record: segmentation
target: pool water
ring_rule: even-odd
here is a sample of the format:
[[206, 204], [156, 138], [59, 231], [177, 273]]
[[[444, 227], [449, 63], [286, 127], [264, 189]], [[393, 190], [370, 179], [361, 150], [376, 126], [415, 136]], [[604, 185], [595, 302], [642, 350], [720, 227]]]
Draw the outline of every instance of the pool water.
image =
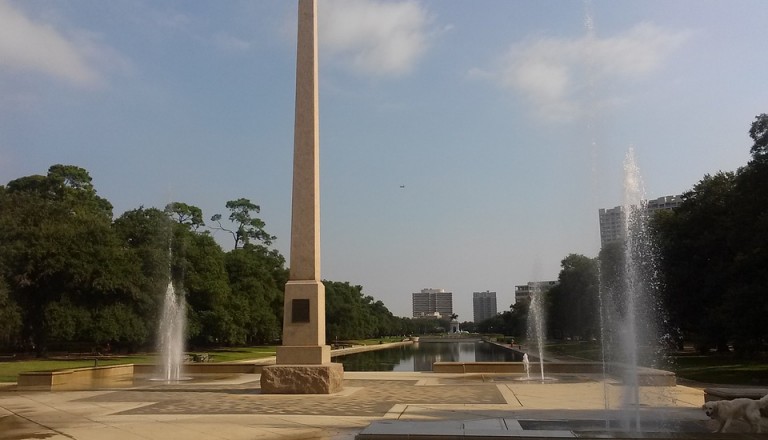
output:
[[481, 341], [475, 342], [422, 342], [380, 350], [352, 354], [333, 358], [334, 362], [342, 363], [345, 371], [432, 371], [432, 364], [436, 362], [520, 362], [519, 353], [494, 344]]

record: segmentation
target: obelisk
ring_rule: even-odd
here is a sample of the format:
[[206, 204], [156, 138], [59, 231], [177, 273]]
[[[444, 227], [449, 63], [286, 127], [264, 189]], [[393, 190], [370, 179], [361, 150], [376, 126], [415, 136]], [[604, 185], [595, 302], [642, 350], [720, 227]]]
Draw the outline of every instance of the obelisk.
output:
[[285, 286], [284, 315], [282, 346], [278, 347], [276, 365], [263, 368], [261, 378], [262, 393], [326, 394], [342, 390], [343, 368], [341, 364], [331, 363], [330, 348], [325, 342], [325, 291], [320, 274], [319, 136], [318, 89], [317, 0], [298, 0], [298, 26], [294, 144], [290, 271], [289, 280]]

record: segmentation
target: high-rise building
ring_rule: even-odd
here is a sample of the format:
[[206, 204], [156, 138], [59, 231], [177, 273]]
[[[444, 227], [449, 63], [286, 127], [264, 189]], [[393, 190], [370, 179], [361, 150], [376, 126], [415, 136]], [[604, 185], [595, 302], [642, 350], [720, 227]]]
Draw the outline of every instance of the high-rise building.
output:
[[452, 292], [447, 292], [443, 289], [438, 289], [426, 288], [418, 292], [412, 294], [413, 318], [428, 317], [441, 317], [446, 318], [453, 314], [452, 299]]
[[534, 291], [538, 290], [542, 292], [546, 292], [553, 287], [558, 284], [558, 281], [533, 281], [528, 283], [525, 285], [519, 285], [515, 286], [515, 302], [528, 301], [531, 295]]
[[497, 303], [496, 292], [484, 291], [486, 292], [473, 292], [473, 314], [474, 322], [478, 323], [494, 316], [497, 314]]
[[[623, 206], [615, 206], [617, 207], [606, 209], [603, 208], [599, 209], [599, 218], [601, 247], [613, 242], [624, 240], [626, 235], [625, 216]], [[659, 210], [667, 210], [676, 208], [681, 204], [682, 200], [680, 196], [666, 196], [647, 201], [646, 209], [649, 214]]]
[[622, 206], [618, 206], [609, 209], [599, 208], [599, 217], [600, 233], [601, 247], [613, 242], [623, 240], [626, 233], [625, 231], [624, 210]]

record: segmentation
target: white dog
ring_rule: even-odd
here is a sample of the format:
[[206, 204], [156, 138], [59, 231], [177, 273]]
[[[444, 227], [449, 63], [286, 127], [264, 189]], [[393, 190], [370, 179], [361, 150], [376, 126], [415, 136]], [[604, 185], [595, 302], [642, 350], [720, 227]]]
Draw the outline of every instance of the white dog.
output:
[[753, 431], [760, 433], [761, 431], [760, 423], [761, 415], [761, 410], [768, 410], [768, 395], [767, 395], [758, 400], [746, 398], [738, 398], [731, 400], [708, 401], [702, 406], [707, 416], [720, 422], [719, 429], [715, 432], [722, 432], [729, 427], [733, 420], [741, 419], [748, 422], [751, 426]]

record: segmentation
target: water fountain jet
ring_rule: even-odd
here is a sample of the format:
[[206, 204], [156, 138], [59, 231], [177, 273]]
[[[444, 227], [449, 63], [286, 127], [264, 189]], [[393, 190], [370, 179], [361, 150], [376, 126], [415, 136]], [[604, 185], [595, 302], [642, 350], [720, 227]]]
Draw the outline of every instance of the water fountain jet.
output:
[[527, 335], [529, 341], [535, 340], [538, 353], [538, 358], [540, 373], [540, 380], [545, 380], [544, 371], [544, 342], [545, 338], [544, 331], [545, 328], [544, 317], [543, 292], [539, 283], [534, 282], [531, 289], [529, 310], [528, 317], [528, 326]]
[[[635, 431], [642, 431], [640, 413], [640, 391], [639, 369], [641, 365], [651, 366], [655, 360], [647, 357], [641, 351], [641, 347], [655, 345], [658, 338], [655, 322], [662, 312], [655, 309], [655, 285], [653, 277], [655, 272], [656, 252], [648, 228], [648, 213], [645, 192], [633, 149], [629, 148], [624, 163], [624, 193], [622, 209], [624, 229], [624, 239], [620, 253], [613, 258], [621, 261], [611, 261], [608, 253], [601, 252], [600, 293], [602, 338], [604, 363], [609, 362], [620, 367], [623, 392], [620, 410], [626, 428]], [[609, 407], [606, 391], [606, 410]]]
[[523, 358], [522, 360], [526, 374], [526, 380], [530, 380], [530, 364], [529, 359], [527, 353], [523, 353]]
[[182, 376], [182, 370], [184, 359], [184, 342], [186, 326], [186, 309], [183, 296], [177, 293], [172, 281], [169, 280], [165, 293], [163, 307], [158, 328], [158, 350], [160, 354], [160, 376], [155, 379], [171, 382], [189, 379]]

